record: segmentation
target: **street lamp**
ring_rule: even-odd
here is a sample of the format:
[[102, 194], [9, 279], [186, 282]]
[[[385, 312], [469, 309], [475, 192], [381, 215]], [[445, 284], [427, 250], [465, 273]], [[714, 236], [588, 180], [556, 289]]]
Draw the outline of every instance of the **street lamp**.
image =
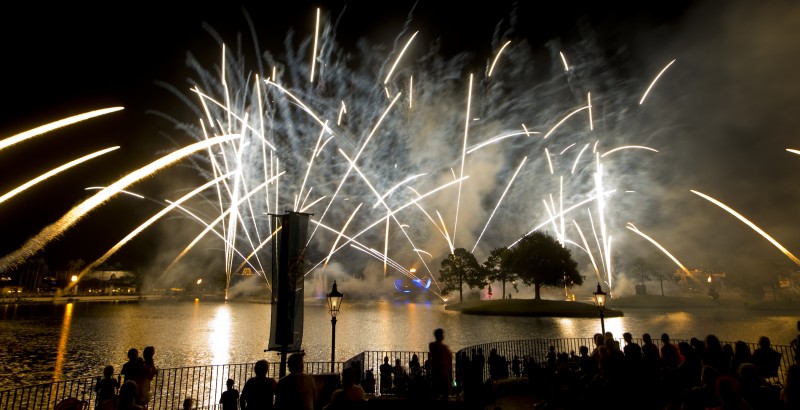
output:
[[332, 340], [331, 363], [331, 373], [335, 373], [335, 328], [337, 319], [336, 318], [339, 312], [343, 295], [342, 293], [338, 292], [336, 282], [334, 281], [331, 292], [327, 295], [327, 299], [329, 312], [332, 318], [331, 322], [332, 324]]
[[72, 275], [71, 278], [71, 282], [73, 285], [73, 294], [76, 295], [77, 295], [78, 287], [77, 283], [78, 279], [79, 279], [77, 275]]
[[606, 300], [606, 293], [602, 291], [600, 283], [598, 281], [596, 292], [593, 293], [596, 304], [600, 313], [601, 329], [602, 334], [605, 334], [604, 325], [604, 312]]

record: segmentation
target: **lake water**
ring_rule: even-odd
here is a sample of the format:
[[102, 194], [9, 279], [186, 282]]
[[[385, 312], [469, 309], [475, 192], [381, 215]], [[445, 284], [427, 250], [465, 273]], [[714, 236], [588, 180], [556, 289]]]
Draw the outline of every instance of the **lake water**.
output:
[[[280, 361], [276, 352], [265, 352], [269, 335], [271, 305], [261, 303], [193, 301], [143, 301], [139, 302], [91, 302], [62, 304], [0, 305], [0, 389], [83, 376], [101, 375], [104, 366], [111, 363], [118, 371], [126, 360], [127, 349], [153, 345], [156, 349], [155, 361], [160, 368], [250, 362], [265, 358], [272, 362]], [[440, 327], [445, 330], [445, 342], [454, 350], [481, 343], [536, 338], [562, 338], [589, 337], [600, 330], [599, 319], [504, 317], [472, 316], [446, 310], [442, 304], [383, 301], [345, 302], [338, 317], [336, 332], [336, 360], [343, 361], [363, 351], [374, 350], [401, 351], [426, 351], [434, 329]], [[605, 319], [606, 330], [619, 337], [627, 330], [637, 337], [646, 332], [657, 337], [665, 331], [675, 339], [702, 338], [711, 332], [724, 341], [742, 340], [755, 343], [760, 335], [768, 335], [774, 344], [788, 344], [797, 334], [796, 326], [797, 316], [754, 312], [741, 309], [714, 310], [708, 309], [683, 310], [625, 309], [625, 317]], [[308, 361], [330, 361], [331, 320], [323, 301], [306, 302], [303, 345]]]

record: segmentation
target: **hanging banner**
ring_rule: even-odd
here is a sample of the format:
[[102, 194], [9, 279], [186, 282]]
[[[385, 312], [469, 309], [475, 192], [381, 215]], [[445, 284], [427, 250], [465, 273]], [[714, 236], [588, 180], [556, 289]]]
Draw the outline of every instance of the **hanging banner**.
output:
[[276, 234], [272, 242], [272, 294], [271, 301], [272, 305], [270, 335], [268, 349], [289, 352], [301, 350], [303, 331], [304, 282], [305, 266], [305, 250], [307, 239], [307, 231], [309, 214], [293, 212], [288, 212], [282, 215], [272, 215]]

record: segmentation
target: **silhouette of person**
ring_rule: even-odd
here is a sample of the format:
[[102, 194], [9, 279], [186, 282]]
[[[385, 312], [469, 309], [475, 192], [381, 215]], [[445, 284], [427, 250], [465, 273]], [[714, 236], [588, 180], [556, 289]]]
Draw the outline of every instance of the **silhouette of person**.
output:
[[107, 400], [113, 402], [116, 397], [116, 393], [119, 386], [119, 381], [113, 377], [114, 375], [114, 367], [108, 364], [104, 369], [102, 378], [98, 377], [94, 390], [96, 393], [96, 409], [100, 409]]
[[308, 375], [303, 372], [304, 363], [303, 361], [304, 353], [294, 353], [287, 359], [287, 365], [290, 373], [282, 378], [277, 382], [275, 407], [276, 410], [314, 410], [318, 394], [315, 381], [312, 376]]
[[104, 407], [104, 409], [123, 410], [142, 410], [143, 408], [135, 403], [138, 392], [138, 385], [132, 380], [127, 380], [120, 387], [118, 396], [115, 405], [110, 407]]
[[364, 380], [362, 384], [365, 393], [371, 394], [375, 394], [375, 379], [373, 369], [367, 369]]
[[388, 393], [391, 391], [392, 383], [392, 367], [389, 361], [388, 355], [383, 358], [383, 364], [381, 364], [379, 368], [380, 376], [380, 391], [383, 395], [383, 393]]
[[473, 355], [470, 368], [475, 378], [482, 384], [484, 381], [484, 370], [486, 363], [486, 358], [483, 352], [483, 349], [479, 347]]
[[406, 387], [407, 380], [407, 376], [406, 372], [401, 363], [401, 361], [398, 357], [395, 361], [395, 364], [392, 369], [393, 381], [394, 386], [397, 392], [401, 392], [405, 391]]
[[661, 360], [662, 366], [666, 368], [671, 369], [677, 368], [679, 364], [684, 360], [677, 346], [671, 343], [669, 335], [666, 332], [661, 335], [662, 346], [660, 350], [661, 356]]
[[422, 370], [420, 362], [417, 354], [413, 354], [411, 359], [409, 363], [409, 372], [411, 377], [413, 378], [417, 378], [421, 376]]
[[182, 405], [182, 409], [185, 410], [192, 410], [194, 402], [194, 400], [190, 397], [186, 397], [183, 402]]
[[765, 336], [760, 336], [758, 343], [759, 347], [752, 353], [752, 362], [756, 367], [760, 376], [766, 378], [777, 376], [777, 372], [780, 364], [781, 354], [771, 348], [771, 342], [769, 338]]
[[787, 409], [796, 409], [800, 408], [800, 364], [796, 363], [790, 366], [787, 370], [786, 379], [786, 383], [781, 390], [779, 394], [779, 398], [784, 404]]
[[431, 387], [434, 398], [442, 398], [446, 400], [449, 395], [452, 377], [452, 369], [453, 355], [448, 346], [443, 342], [444, 338], [444, 333], [443, 329], [439, 328], [434, 331], [434, 336], [435, 340], [429, 344], [430, 375]]
[[121, 368], [120, 375], [124, 377], [122, 381], [124, 382], [131, 381], [137, 385], [137, 394], [140, 389], [139, 382], [144, 369], [144, 361], [139, 355], [139, 351], [135, 348], [130, 348], [127, 354], [128, 360]]
[[334, 392], [331, 397], [331, 402], [323, 408], [325, 410], [348, 409], [354, 408], [359, 403], [367, 402], [364, 389], [360, 386], [355, 384], [356, 378], [355, 372], [353, 368], [345, 368], [342, 372], [342, 387]]
[[142, 371], [136, 382], [139, 386], [139, 396], [136, 402], [144, 407], [143, 408], [147, 409], [151, 398], [151, 388], [153, 379], [157, 376], [158, 370], [154, 363], [154, 356], [155, 350], [153, 346], [146, 346], [143, 351], [143, 362]]
[[228, 378], [226, 384], [227, 390], [222, 393], [220, 397], [219, 403], [222, 407], [222, 410], [237, 410], [240, 396], [239, 391], [233, 387], [235, 382], [233, 378]]
[[642, 359], [642, 351], [641, 346], [636, 343], [632, 341], [632, 334], [629, 332], [624, 332], [623, 335], [623, 339], [625, 344], [623, 348], [623, 352], [627, 360], [632, 360], [637, 362]]
[[514, 355], [512, 362], [512, 372], [516, 378], [522, 377], [521, 376], [521, 361], [518, 355]]
[[[246, 381], [239, 398], [240, 406], [242, 410], [253, 409], [272, 409], [274, 397], [277, 389], [277, 383], [274, 378], [267, 377], [269, 366], [267, 360], [261, 359], [256, 362], [253, 370], [255, 375]], [[231, 379], [227, 382], [232, 384]]]

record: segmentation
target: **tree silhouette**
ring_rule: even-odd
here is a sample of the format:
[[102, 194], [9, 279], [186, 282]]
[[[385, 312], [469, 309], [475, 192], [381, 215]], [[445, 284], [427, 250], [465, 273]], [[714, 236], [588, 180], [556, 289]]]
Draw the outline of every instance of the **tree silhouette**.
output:
[[482, 288], [487, 285], [486, 278], [486, 272], [472, 253], [463, 248], [458, 248], [445, 259], [441, 263], [439, 282], [443, 285], [441, 289], [443, 295], [447, 295], [453, 291], [458, 290], [460, 301], [463, 301], [463, 285], [467, 284], [470, 289], [475, 288]]
[[570, 287], [583, 284], [583, 278], [577, 270], [577, 262], [573, 259], [569, 250], [564, 247], [554, 238], [546, 233], [536, 231], [525, 236], [513, 247], [503, 254], [502, 261], [502, 266], [517, 273], [524, 284], [534, 286], [536, 300], [540, 300], [540, 288], [545, 287]]
[[487, 277], [489, 281], [500, 281], [502, 284], [502, 294], [504, 300], [506, 297], [506, 282], [512, 282], [519, 278], [518, 277], [517, 273], [512, 270], [502, 266], [503, 253], [509, 250], [505, 247], [500, 247], [492, 250], [486, 261], [484, 262], [483, 266], [487, 273]]

